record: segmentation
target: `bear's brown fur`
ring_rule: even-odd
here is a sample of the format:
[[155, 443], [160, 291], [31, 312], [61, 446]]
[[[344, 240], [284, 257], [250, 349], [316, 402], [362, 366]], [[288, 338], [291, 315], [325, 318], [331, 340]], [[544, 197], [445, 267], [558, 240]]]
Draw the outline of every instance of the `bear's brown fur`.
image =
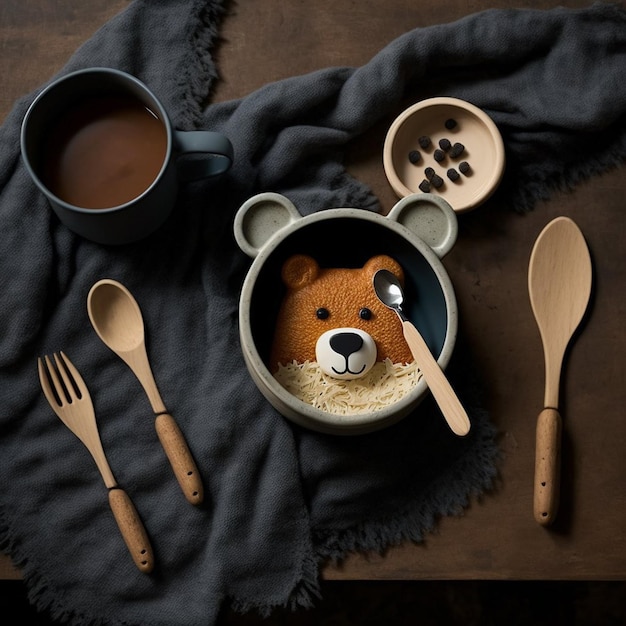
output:
[[[377, 360], [382, 361], [388, 358], [394, 363], [409, 363], [414, 360], [404, 338], [400, 320], [394, 312], [380, 302], [375, 293], [372, 281], [374, 274], [381, 269], [388, 269], [404, 283], [404, 272], [399, 263], [388, 255], [380, 255], [370, 258], [362, 268], [321, 268], [315, 259], [307, 255], [298, 254], [290, 257], [283, 264], [281, 275], [287, 291], [280, 306], [270, 358], [270, 369], [275, 372], [280, 364], [312, 362], [316, 360], [315, 349], [318, 338], [326, 331], [334, 328], [349, 327], [364, 330], [372, 336], [377, 346]], [[328, 312], [326, 319], [320, 319], [317, 313], [322, 308]], [[365, 320], [360, 312], [364, 309], [371, 311], [371, 317]]]

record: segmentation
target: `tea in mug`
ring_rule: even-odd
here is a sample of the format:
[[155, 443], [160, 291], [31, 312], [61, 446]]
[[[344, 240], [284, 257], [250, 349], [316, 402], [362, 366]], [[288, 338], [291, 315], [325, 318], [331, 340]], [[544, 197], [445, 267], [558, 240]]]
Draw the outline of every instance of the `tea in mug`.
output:
[[60, 199], [75, 206], [88, 209], [104, 209], [122, 205], [135, 199], [148, 189], [158, 175], [164, 163], [167, 151], [167, 134], [165, 124], [148, 108], [140, 101], [130, 96], [115, 95], [88, 98], [67, 109], [57, 120], [46, 137], [42, 155], [42, 179], [50, 191]]

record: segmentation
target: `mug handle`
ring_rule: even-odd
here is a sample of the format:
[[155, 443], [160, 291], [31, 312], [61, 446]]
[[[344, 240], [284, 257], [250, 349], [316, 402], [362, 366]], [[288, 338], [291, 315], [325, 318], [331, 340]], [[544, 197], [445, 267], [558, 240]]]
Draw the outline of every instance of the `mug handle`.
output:
[[179, 131], [175, 130], [173, 134], [175, 150], [178, 157], [177, 162], [179, 178], [185, 181], [190, 181], [219, 175], [229, 170], [233, 162], [233, 147], [229, 139], [223, 134], [210, 131]]

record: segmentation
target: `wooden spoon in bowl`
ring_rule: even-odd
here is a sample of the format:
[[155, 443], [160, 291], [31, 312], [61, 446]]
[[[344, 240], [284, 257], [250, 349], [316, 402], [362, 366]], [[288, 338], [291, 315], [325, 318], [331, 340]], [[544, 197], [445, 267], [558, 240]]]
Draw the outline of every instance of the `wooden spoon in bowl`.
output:
[[401, 321], [404, 337], [425, 380], [446, 421], [453, 432], [459, 436], [465, 436], [469, 433], [471, 426], [469, 418], [465, 410], [440, 366], [420, 333], [413, 323], [407, 318], [402, 309], [404, 295], [402, 287], [396, 276], [392, 272], [383, 269], [377, 271], [373, 278], [373, 284], [376, 295], [383, 304], [395, 312]]
[[539, 235], [532, 250], [529, 267], [528, 284], [531, 305], [542, 339], [545, 364], [545, 384], [544, 407], [537, 420], [534, 498], [534, 517], [539, 524], [548, 525], [554, 521], [558, 509], [560, 466], [560, 446], [562, 422], [558, 408], [560, 377], [565, 351], [575, 330], [579, 325], [587, 308], [590, 297], [592, 281], [592, 269], [590, 255], [584, 237], [576, 224], [568, 217], [558, 217], [550, 222]]

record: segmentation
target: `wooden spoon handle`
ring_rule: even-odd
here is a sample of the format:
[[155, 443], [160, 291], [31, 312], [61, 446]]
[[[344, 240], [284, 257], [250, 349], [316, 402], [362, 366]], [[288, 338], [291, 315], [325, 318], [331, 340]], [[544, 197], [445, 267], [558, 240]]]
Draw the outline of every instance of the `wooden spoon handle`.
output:
[[440, 409], [452, 431], [459, 436], [466, 436], [470, 429], [470, 422], [466, 412], [441, 368], [432, 354], [425, 341], [414, 325], [409, 321], [403, 321], [403, 333], [409, 347]]
[[539, 524], [547, 526], [553, 522], [556, 516], [559, 502], [561, 430], [562, 426], [561, 416], [557, 410], [552, 408], [546, 408], [538, 415], [536, 430], [536, 447], [535, 470], [534, 499], [534, 517]]
[[201, 477], [183, 434], [172, 416], [166, 413], [157, 416], [155, 423], [158, 436], [162, 446], [165, 451], [180, 486], [186, 498], [191, 504], [198, 505], [203, 501], [203, 486]]
[[153, 551], [145, 529], [137, 511], [130, 498], [124, 490], [117, 486], [109, 490], [109, 504], [128, 549], [138, 569], [144, 573], [150, 573], [154, 565]]

